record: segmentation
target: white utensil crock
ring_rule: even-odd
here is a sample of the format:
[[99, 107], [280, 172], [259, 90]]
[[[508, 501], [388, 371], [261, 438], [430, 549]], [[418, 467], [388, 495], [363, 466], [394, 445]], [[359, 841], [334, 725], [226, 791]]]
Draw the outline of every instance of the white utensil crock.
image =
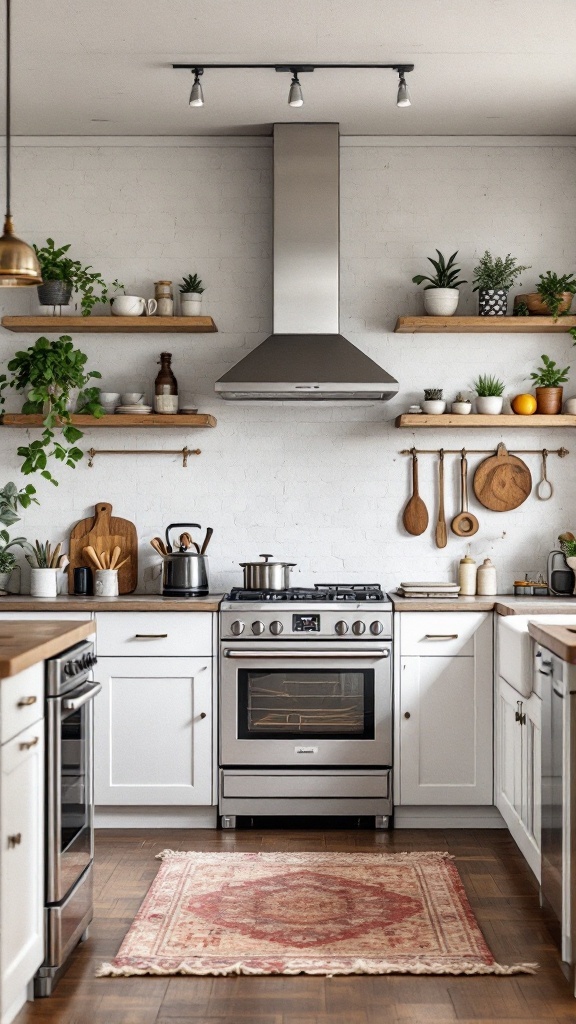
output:
[[427, 314], [435, 316], [450, 316], [455, 313], [458, 305], [459, 297], [459, 290], [451, 288], [431, 288], [424, 291], [424, 306]]
[[94, 588], [95, 596], [102, 597], [113, 597], [118, 596], [119, 592], [118, 585], [118, 571], [115, 569], [106, 569], [102, 570], [95, 570], [94, 575]]
[[32, 597], [47, 598], [56, 597], [58, 592], [57, 583], [57, 577], [58, 569], [46, 568], [31, 568], [30, 589], [30, 593]]

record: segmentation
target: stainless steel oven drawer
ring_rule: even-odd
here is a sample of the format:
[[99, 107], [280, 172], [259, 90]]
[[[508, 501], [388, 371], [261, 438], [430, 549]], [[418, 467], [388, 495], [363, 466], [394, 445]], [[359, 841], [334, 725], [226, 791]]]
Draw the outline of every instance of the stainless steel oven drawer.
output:
[[48, 907], [46, 911], [47, 930], [46, 943], [46, 965], [53, 966], [62, 964], [76, 945], [92, 919], [93, 913], [93, 868], [91, 863], [76, 885], [63, 902]]
[[390, 790], [391, 769], [367, 771], [294, 771], [288, 772], [269, 769], [263, 772], [225, 770], [221, 771], [221, 794], [222, 798], [274, 798], [279, 799], [290, 798], [309, 799], [336, 798], [388, 798]]

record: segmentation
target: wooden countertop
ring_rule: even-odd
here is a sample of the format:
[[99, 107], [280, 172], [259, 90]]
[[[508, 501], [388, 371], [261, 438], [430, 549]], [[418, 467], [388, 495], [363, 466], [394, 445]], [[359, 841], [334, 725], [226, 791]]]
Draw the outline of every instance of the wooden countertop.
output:
[[0, 678], [14, 675], [27, 668], [59, 653], [94, 634], [95, 626], [93, 622], [49, 621], [32, 622], [28, 621], [0, 622]]
[[404, 598], [392, 592], [388, 595], [393, 602], [395, 610], [400, 612], [477, 611], [494, 611], [501, 615], [574, 614], [576, 617], [576, 598], [544, 597], [520, 597], [513, 595], [498, 595], [486, 597], [477, 596], [471, 597], [460, 597], [452, 599], [412, 598]]
[[564, 625], [560, 625], [533, 623], [528, 624], [529, 633], [535, 640], [563, 660], [571, 664], [576, 664], [576, 620], [574, 628]]
[[0, 611], [43, 612], [70, 611], [83, 611], [88, 613], [96, 611], [191, 611], [214, 612], [218, 610], [224, 594], [212, 594], [190, 598], [177, 598], [151, 594], [131, 594], [117, 597], [102, 598], [89, 596], [61, 595], [56, 598], [38, 598], [27, 595], [9, 595], [0, 598]]

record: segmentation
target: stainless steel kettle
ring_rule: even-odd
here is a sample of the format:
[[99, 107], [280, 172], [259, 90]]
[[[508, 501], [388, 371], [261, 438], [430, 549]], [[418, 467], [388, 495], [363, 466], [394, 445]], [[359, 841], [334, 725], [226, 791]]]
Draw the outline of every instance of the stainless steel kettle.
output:
[[163, 557], [162, 595], [186, 597], [209, 593], [208, 570], [208, 557], [191, 547], [187, 548], [180, 546], [173, 547], [170, 540], [170, 531], [177, 528], [188, 528], [201, 529], [200, 524], [190, 523], [172, 523], [165, 530], [167, 555]]

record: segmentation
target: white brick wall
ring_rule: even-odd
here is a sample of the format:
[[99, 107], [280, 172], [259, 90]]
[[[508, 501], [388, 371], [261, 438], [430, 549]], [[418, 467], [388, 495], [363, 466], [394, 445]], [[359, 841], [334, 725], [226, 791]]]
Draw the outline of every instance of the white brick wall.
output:
[[[575, 270], [576, 150], [568, 147], [403, 145], [341, 148], [341, 331], [400, 380], [400, 397], [383, 405], [330, 407], [237, 405], [216, 400], [213, 380], [271, 332], [271, 150], [245, 140], [245, 145], [145, 146], [126, 140], [126, 145], [19, 145], [14, 158], [14, 205], [18, 235], [31, 241], [53, 236], [57, 243], [72, 242], [74, 256], [94, 264], [110, 281], [118, 275], [132, 292], [153, 295], [153, 281], [197, 271], [206, 283], [205, 308], [217, 320], [219, 334], [202, 336], [76, 336], [108, 390], [144, 390], [151, 396], [159, 351], [169, 348], [182, 395], [218, 417], [218, 428], [204, 431], [91, 432], [85, 440], [96, 447], [202, 447], [186, 471], [172, 456], [106, 457], [72, 471], [59, 468], [60, 488], [35, 480], [42, 504], [24, 516], [25, 533], [58, 540], [100, 500], [112, 501], [115, 513], [137, 522], [143, 568], [155, 561], [147, 540], [170, 521], [192, 520], [215, 528], [211, 554], [212, 588], [225, 588], [242, 580], [237, 563], [266, 551], [297, 564], [294, 582], [381, 580], [389, 589], [404, 578], [449, 578], [466, 545], [452, 534], [445, 550], [436, 550], [432, 533], [437, 510], [432, 458], [420, 459], [421, 492], [430, 510], [431, 529], [421, 538], [408, 537], [401, 528], [401, 513], [408, 496], [409, 460], [397, 453], [415, 442], [423, 447], [489, 447], [504, 439], [510, 447], [573, 447], [569, 460], [548, 460], [556, 495], [548, 504], [533, 498], [509, 515], [490, 513], [471, 499], [481, 530], [471, 543], [474, 558], [493, 557], [504, 592], [518, 573], [544, 568], [545, 556], [561, 529], [576, 528], [574, 473], [576, 443], [571, 432], [519, 430], [408, 432], [394, 429], [392, 419], [427, 387], [442, 386], [449, 399], [479, 372], [496, 372], [508, 382], [510, 394], [528, 387], [526, 377], [541, 352], [575, 366], [567, 394], [576, 393], [576, 354], [568, 336], [393, 335], [397, 314], [423, 311], [421, 296], [410, 280], [437, 246], [446, 254], [458, 248], [468, 281], [476, 257], [487, 247], [500, 254], [510, 251], [534, 267], [523, 280], [529, 290], [542, 270]], [[15, 450], [21, 434], [7, 430], [1, 434], [0, 481], [20, 478]], [[0, 291], [3, 314], [32, 311], [35, 299], [29, 292]], [[449, 457], [447, 515], [457, 511], [458, 459]], [[35, 337], [1, 332], [2, 361]], [[470, 284], [464, 288], [460, 312], [476, 311]], [[538, 458], [527, 458], [537, 480]], [[470, 456], [472, 469], [482, 456]]]

